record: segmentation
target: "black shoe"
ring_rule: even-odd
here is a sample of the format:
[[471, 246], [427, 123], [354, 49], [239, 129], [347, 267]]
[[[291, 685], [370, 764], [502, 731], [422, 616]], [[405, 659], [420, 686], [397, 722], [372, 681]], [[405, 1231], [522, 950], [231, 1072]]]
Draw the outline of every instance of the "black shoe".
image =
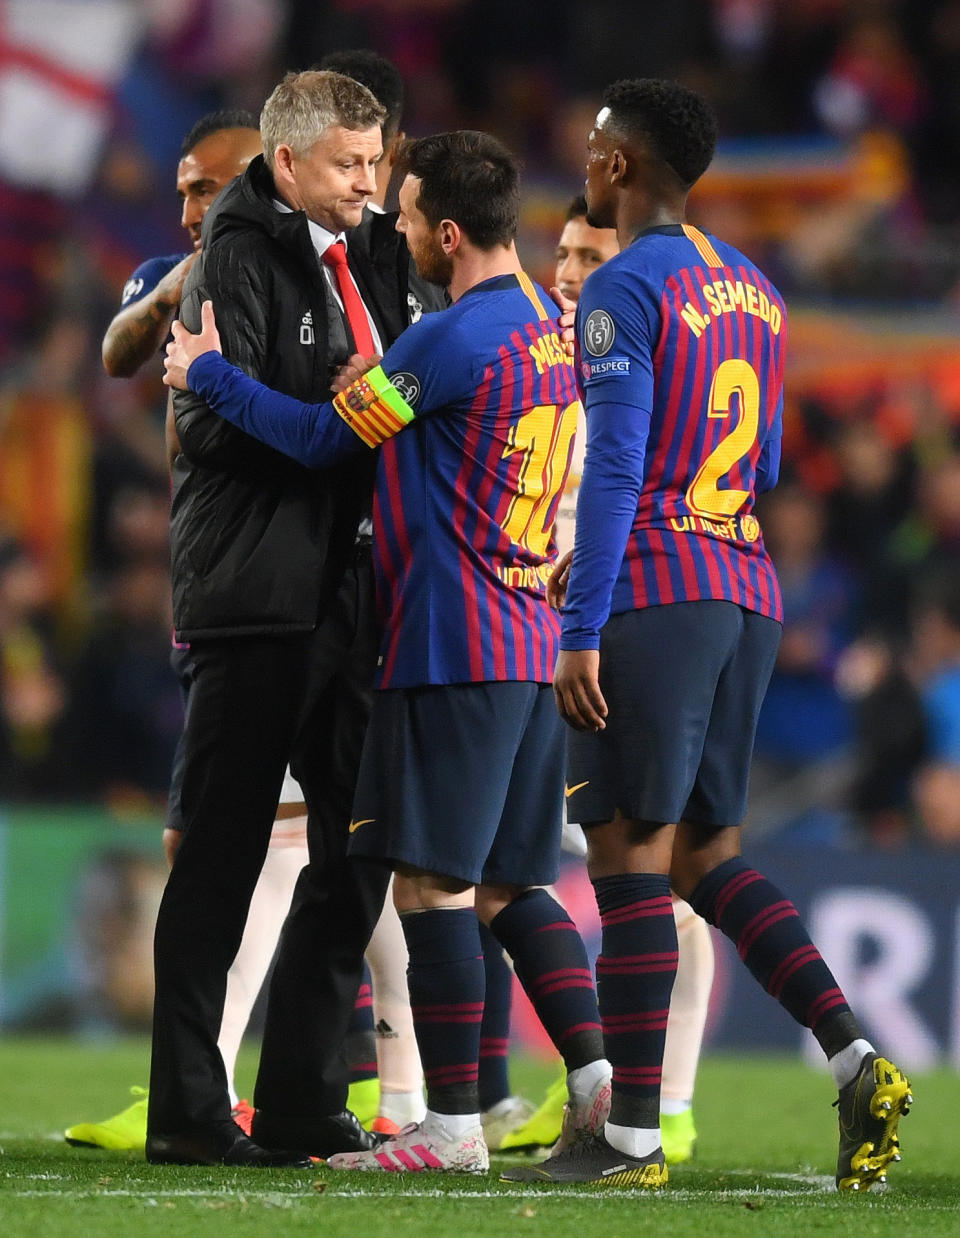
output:
[[869, 1052], [864, 1058], [857, 1076], [840, 1090], [838, 1099], [840, 1140], [836, 1179], [838, 1191], [866, 1192], [875, 1184], [884, 1185], [889, 1164], [900, 1160], [898, 1128], [900, 1118], [908, 1113], [913, 1101], [909, 1080], [892, 1062]]
[[644, 1158], [635, 1158], [610, 1146], [602, 1134], [590, 1134], [537, 1166], [515, 1168], [503, 1171], [500, 1181], [560, 1183], [570, 1182], [589, 1183], [608, 1188], [633, 1188], [658, 1189], [668, 1182], [668, 1173], [661, 1147]]
[[286, 1168], [311, 1169], [311, 1160], [301, 1153], [266, 1149], [245, 1135], [234, 1123], [230, 1122], [188, 1133], [171, 1135], [148, 1135], [146, 1141], [146, 1160], [153, 1164], [202, 1165], [219, 1165], [247, 1168]]
[[295, 1147], [304, 1150], [309, 1156], [324, 1159], [338, 1152], [355, 1152], [372, 1150], [383, 1141], [383, 1136], [365, 1130], [351, 1111], [345, 1110], [338, 1114], [300, 1120], [284, 1117], [272, 1117], [257, 1108], [252, 1127], [252, 1134], [257, 1143], [266, 1148], [284, 1148]]

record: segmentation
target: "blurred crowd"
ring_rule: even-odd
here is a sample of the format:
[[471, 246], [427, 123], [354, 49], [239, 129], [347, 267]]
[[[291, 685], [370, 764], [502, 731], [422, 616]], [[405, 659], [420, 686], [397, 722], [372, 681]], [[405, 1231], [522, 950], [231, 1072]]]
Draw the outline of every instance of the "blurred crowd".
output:
[[218, 106], [258, 108], [283, 70], [310, 66], [334, 49], [368, 45], [396, 62], [409, 86], [404, 128], [413, 135], [469, 125], [495, 132], [523, 157], [527, 173], [522, 254], [536, 277], [552, 283], [552, 254], [570, 196], [581, 188], [586, 135], [601, 86], [620, 76], [677, 76], [706, 93], [718, 108], [724, 139], [717, 163], [693, 201], [699, 223], [745, 249], [778, 281], [794, 312], [783, 480], [758, 513], [783, 582], [787, 619], [780, 659], [761, 721], [751, 815], [757, 828], [845, 844], [960, 846], [960, 366], [951, 355], [960, 291], [960, 0], [678, 0], [670, 6], [648, 0], [528, 0], [164, 0], [7, 0], [0, 12], [0, 798], [161, 802], [181, 721], [178, 687], [169, 669], [168, 494], [159, 360], [132, 381], [105, 377], [99, 345], [128, 275], [144, 258], [187, 250], [173, 184], [181, 138], [200, 115]]

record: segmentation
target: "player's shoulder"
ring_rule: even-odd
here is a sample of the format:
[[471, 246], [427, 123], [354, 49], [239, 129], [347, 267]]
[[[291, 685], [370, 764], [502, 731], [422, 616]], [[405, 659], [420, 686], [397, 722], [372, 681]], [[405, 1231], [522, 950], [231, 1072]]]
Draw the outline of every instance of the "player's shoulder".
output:
[[649, 295], [662, 280], [658, 265], [633, 244], [610, 258], [588, 276], [581, 291], [581, 301], [591, 304], [603, 303], [624, 308], [636, 303], [639, 297]]
[[626, 331], [629, 337], [648, 338], [659, 306], [659, 282], [638, 266], [635, 255], [625, 250], [610, 259], [588, 276], [583, 285], [577, 308], [577, 329], [582, 345], [590, 352], [597, 353], [598, 347], [604, 352], [610, 347], [617, 332]]
[[548, 290], [536, 281], [531, 280], [530, 284], [533, 295], [530, 299], [534, 309], [538, 311], [540, 321], [556, 323], [559, 318], [561, 311], [550, 295]]
[[384, 369], [407, 403], [421, 412], [436, 408], [457, 393], [461, 386], [469, 387], [476, 369], [472, 341], [472, 332], [463, 326], [462, 315], [457, 313], [455, 306], [426, 314], [406, 328], [397, 340], [388, 349], [383, 362]]
[[398, 364], [405, 370], [412, 367], [423, 375], [434, 370], [438, 364], [442, 367], [446, 358], [456, 357], [461, 351], [460, 317], [456, 312], [456, 305], [446, 309], [424, 314], [415, 322], [410, 324], [388, 350], [390, 362]]
[[189, 255], [185, 253], [155, 257], [146, 260], [136, 267], [124, 285], [121, 296], [121, 305], [126, 306], [132, 304], [150, 294], [165, 276]]
[[401, 339], [415, 345], [419, 348], [429, 348], [436, 342], [445, 339], [458, 331], [462, 318], [462, 313], [458, 313], [456, 304], [431, 312], [422, 314], [404, 330]]

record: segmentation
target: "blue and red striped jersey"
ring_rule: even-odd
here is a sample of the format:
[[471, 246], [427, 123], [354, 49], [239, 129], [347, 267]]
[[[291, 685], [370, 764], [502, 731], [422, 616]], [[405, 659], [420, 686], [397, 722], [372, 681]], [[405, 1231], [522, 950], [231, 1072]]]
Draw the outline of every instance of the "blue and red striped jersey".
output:
[[376, 685], [381, 688], [507, 680], [551, 682], [559, 644], [560, 622], [545, 600], [545, 586], [556, 555], [553, 528], [570, 461], [580, 405], [573, 361], [560, 342], [554, 307], [544, 291], [523, 274], [498, 276], [475, 285], [447, 310], [422, 317], [389, 348], [380, 365], [325, 405], [307, 405], [261, 386], [211, 352], [190, 365], [189, 385], [225, 418], [310, 467], [327, 467], [347, 453], [382, 444], [375, 482], [373, 546], [379, 609], [385, 626]]
[[121, 309], [139, 301], [151, 293], [165, 276], [189, 255], [185, 253], [167, 256], [148, 259], [137, 267], [126, 282], [121, 295]]
[[551, 681], [559, 644], [559, 621], [545, 602], [545, 586], [555, 554], [553, 526], [570, 459], [579, 406], [573, 362], [560, 344], [552, 301], [525, 276], [506, 275], [476, 285], [446, 311], [423, 317], [390, 348], [381, 365], [417, 414], [412, 425], [383, 444], [374, 499], [374, 547], [380, 609], [385, 623], [379, 679], [380, 687], [500, 680]]
[[574, 558], [563, 621], [563, 648], [598, 648], [599, 632], [609, 614], [655, 605], [703, 599], [729, 600], [779, 621], [783, 616], [779, 585], [753, 509], [756, 494], [776, 484], [782, 428], [783, 378], [786, 313], [782, 298], [767, 278], [742, 253], [686, 224], [651, 228], [586, 279], [577, 310], [578, 373], [586, 411], [587, 450], [578, 504]]

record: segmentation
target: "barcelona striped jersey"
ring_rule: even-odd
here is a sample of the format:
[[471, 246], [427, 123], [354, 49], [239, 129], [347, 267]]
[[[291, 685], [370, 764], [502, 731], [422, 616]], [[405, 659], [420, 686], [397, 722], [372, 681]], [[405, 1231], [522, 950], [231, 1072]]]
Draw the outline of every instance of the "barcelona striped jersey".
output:
[[753, 510], [756, 494], [776, 484], [780, 454], [786, 314], [782, 298], [767, 278], [743, 254], [686, 224], [650, 228], [586, 279], [577, 310], [577, 363], [587, 422], [586, 458], [578, 500], [575, 551], [563, 619], [563, 649], [599, 648], [599, 632], [609, 615], [649, 606], [704, 599], [728, 600], [779, 621], [783, 618], [779, 585]]
[[545, 587], [556, 553], [552, 529], [569, 466], [579, 407], [574, 363], [560, 342], [553, 304], [540, 287], [522, 273], [499, 276], [474, 285], [448, 310], [424, 316], [392, 345], [379, 365], [326, 405], [307, 405], [262, 387], [214, 354], [204, 354], [190, 366], [189, 385], [226, 419], [308, 466], [326, 467], [357, 448], [381, 446], [374, 496], [374, 553], [379, 609], [385, 624], [376, 686], [382, 688], [508, 680], [551, 682], [559, 643], [559, 619], [545, 601]]

